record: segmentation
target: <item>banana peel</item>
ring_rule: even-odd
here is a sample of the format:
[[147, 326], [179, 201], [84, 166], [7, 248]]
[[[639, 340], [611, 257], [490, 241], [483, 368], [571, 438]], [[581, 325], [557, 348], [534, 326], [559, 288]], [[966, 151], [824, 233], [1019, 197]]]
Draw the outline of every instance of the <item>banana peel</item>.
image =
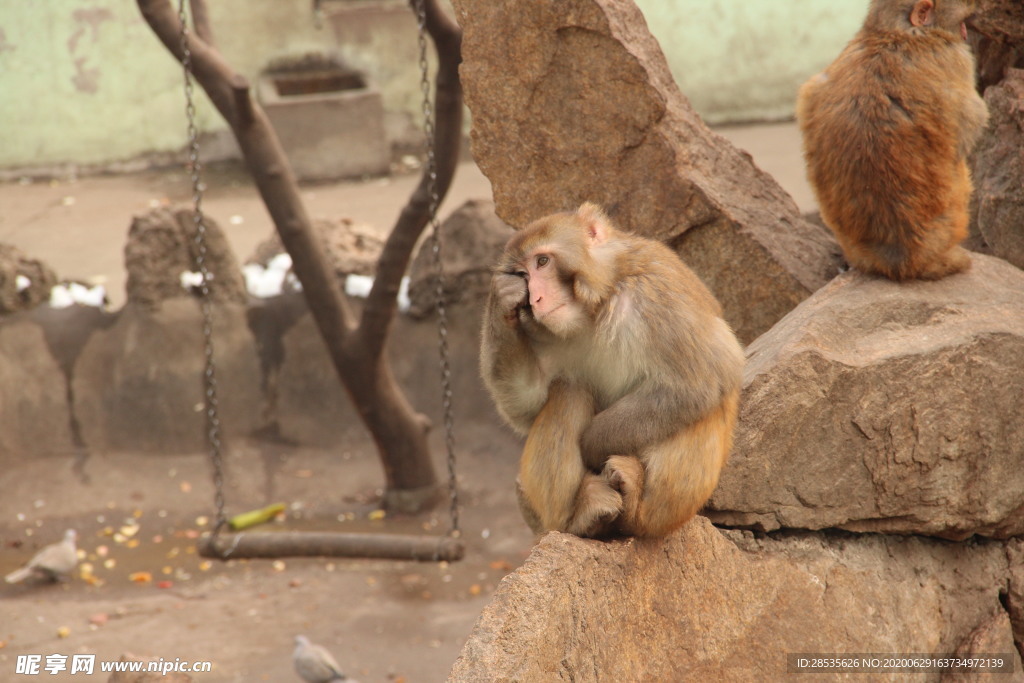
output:
[[263, 508], [241, 513], [230, 518], [228, 524], [232, 530], [239, 531], [246, 529], [259, 524], [265, 523], [284, 513], [286, 509], [285, 503], [276, 503]]

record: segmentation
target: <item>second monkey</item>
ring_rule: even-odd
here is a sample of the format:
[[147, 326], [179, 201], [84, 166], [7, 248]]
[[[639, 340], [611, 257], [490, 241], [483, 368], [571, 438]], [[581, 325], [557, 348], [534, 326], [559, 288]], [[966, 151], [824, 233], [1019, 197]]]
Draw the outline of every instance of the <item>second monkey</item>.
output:
[[975, 90], [974, 61], [966, 41], [965, 20], [977, 4], [972, 0], [872, 0], [865, 23], [859, 33], [824, 72], [812, 78], [800, 90], [796, 113], [803, 135], [809, 180], [816, 193], [824, 222], [832, 229], [850, 264], [861, 271], [880, 274], [895, 280], [935, 279], [968, 269], [971, 257], [959, 244], [966, 238], [972, 187], [966, 158], [987, 123], [987, 108]]

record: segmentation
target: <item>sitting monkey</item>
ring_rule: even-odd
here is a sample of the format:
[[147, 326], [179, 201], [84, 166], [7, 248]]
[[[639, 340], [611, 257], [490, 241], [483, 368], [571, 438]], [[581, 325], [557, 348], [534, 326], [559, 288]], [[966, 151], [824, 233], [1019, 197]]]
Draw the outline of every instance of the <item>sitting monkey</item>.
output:
[[586, 203], [573, 213], [560, 213], [537, 220], [511, 238], [493, 276], [482, 335], [481, 363], [483, 378], [502, 416], [527, 438], [521, 459], [518, 484], [524, 515], [535, 531], [558, 530], [592, 538], [618, 534], [654, 537], [664, 536], [693, 517], [712, 493], [730, 451], [745, 355], [713, 295], [675, 253], [659, 242], [618, 231], [599, 207]]

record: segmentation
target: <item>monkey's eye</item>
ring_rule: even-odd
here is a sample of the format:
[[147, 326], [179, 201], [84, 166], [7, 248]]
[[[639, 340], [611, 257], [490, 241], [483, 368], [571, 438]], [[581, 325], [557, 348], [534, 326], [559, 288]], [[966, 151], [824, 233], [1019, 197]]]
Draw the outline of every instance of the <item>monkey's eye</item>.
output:
[[538, 268], [544, 267], [550, 261], [550, 257], [546, 255], [539, 255], [536, 260], [536, 264]]

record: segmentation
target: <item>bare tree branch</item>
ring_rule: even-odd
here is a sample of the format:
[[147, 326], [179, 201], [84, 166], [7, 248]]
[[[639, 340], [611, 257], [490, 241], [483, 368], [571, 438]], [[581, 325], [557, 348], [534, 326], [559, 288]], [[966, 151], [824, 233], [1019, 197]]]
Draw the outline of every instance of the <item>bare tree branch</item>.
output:
[[194, 29], [197, 36], [211, 47], [215, 47], [215, 42], [209, 20], [209, 16], [205, 0], [190, 0], [190, 4]]
[[[395, 312], [398, 287], [419, 235], [427, 221], [424, 182], [413, 197], [387, 243], [378, 268], [377, 283], [366, 307], [363, 332], [353, 327], [352, 314], [331, 265], [301, 201], [296, 180], [281, 145], [262, 108], [253, 100], [247, 79], [235, 72], [206, 40], [211, 37], [204, 0], [191, 0], [194, 16], [200, 17], [196, 34], [189, 36], [193, 75], [233, 130], [247, 165], [292, 263], [337, 373], [376, 442], [387, 483], [384, 506], [414, 512], [434, 502], [438, 495], [436, 479], [426, 437], [428, 421], [412, 408], [396, 382], [382, 349]], [[457, 83], [458, 42], [446, 37], [447, 45], [456, 45], [456, 55], [442, 58], [445, 92], [438, 94], [438, 127], [439, 162], [438, 189], [442, 196], [449, 186], [458, 150], [458, 134], [461, 127], [461, 94]], [[180, 22], [167, 0], [136, 0], [145, 19], [170, 52], [181, 62]], [[439, 10], [431, 0], [431, 13], [436, 17]], [[454, 122], [445, 120], [457, 108]]]
[[[439, 205], [449, 190], [458, 161], [461, 142], [463, 105], [458, 70], [461, 59], [461, 29], [440, 7], [437, 0], [425, 0], [426, 27], [437, 50], [439, 64], [436, 79], [434, 116], [435, 126], [433, 142], [436, 162], [436, 189]], [[398, 291], [416, 243], [429, 221], [430, 195], [429, 168], [425, 168], [420, 183], [402, 212], [384, 247], [378, 266], [377, 275], [360, 322], [361, 345], [368, 349], [377, 348], [380, 353], [395, 312]], [[415, 8], [415, 0], [410, 0], [411, 7]]]
[[[243, 156], [286, 249], [292, 257], [294, 271], [311, 301], [329, 301], [330, 305], [311, 306], [317, 323], [330, 349], [340, 349], [345, 345], [344, 332], [349, 328], [352, 315], [338, 288], [334, 272], [317, 238], [298, 191], [298, 186], [284, 152], [264, 112], [253, 102], [247, 79], [233, 70], [220, 56], [218, 52], [193, 34], [189, 40], [194, 76], [236, 134]], [[143, 15], [166, 47], [180, 60], [183, 56], [180, 41], [180, 23], [168, 0], [137, 0]], [[202, 4], [202, 0], [192, 0], [196, 4]]]

